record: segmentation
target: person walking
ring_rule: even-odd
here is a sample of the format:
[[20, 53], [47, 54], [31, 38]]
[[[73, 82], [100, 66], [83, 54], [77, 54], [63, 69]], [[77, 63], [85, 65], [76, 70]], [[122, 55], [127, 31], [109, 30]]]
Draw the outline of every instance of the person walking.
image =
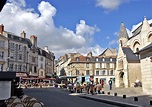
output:
[[101, 92], [100, 91], [102, 90], [102, 86], [98, 81], [97, 86], [97, 90], [99, 95]]
[[109, 85], [109, 89], [112, 90], [112, 80], [111, 79], [108, 81]]
[[104, 87], [104, 80], [101, 80], [101, 85], [103, 89]]

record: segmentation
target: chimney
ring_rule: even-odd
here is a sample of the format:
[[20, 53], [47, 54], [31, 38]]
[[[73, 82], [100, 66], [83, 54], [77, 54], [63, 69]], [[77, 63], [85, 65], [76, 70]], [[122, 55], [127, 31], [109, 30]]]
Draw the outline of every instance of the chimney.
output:
[[45, 45], [44, 50], [48, 51], [48, 46], [46, 46]]
[[30, 35], [30, 40], [35, 47], [37, 47], [37, 37], [33, 35], [31, 37]]
[[3, 34], [4, 28], [3, 24], [1, 24], [0, 27], [0, 34]]
[[22, 39], [23, 38], [26, 38], [26, 34], [24, 30], [21, 34]]
[[113, 48], [112, 50], [113, 54], [117, 54], [116, 48]]

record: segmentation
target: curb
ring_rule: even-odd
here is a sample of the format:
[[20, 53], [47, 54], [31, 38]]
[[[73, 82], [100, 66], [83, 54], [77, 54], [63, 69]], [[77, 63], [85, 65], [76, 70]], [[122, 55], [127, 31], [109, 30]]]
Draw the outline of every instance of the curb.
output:
[[87, 99], [91, 100], [105, 103], [113, 105], [116, 105], [122, 107], [141, 107], [143, 106], [132, 104], [122, 102], [114, 101], [106, 99], [98, 98], [90, 97], [81, 95], [78, 97]]

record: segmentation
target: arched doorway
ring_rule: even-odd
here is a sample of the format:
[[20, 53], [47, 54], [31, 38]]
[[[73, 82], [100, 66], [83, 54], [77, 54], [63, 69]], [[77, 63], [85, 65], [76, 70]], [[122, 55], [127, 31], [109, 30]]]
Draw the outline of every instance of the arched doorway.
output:
[[124, 76], [124, 72], [121, 70], [119, 73], [119, 87], [124, 87], [124, 81], [123, 80]]

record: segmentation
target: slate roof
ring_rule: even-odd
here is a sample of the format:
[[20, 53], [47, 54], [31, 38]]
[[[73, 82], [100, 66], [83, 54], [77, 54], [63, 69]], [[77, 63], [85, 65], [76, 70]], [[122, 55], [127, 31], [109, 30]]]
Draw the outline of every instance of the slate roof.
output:
[[129, 37], [125, 26], [124, 23], [121, 23], [120, 30], [119, 34], [118, 39], [123, 38], [127, 38], [128, 40]]
[[28, 44], [28, 47], [31, 48], [32, 46], [32, 44], [30, 40], [29, 39], [20, 37], [12, 33], [5, 31], [8, 35], [8, 37], [11, 41], [12, 40], [20, 42], [27, 44]]
[[49, 59], [51, 58], [51, 55], [44, 50], [40, 48], [38, 48], [38, 54], [43, 56]]
[[139, 53], [144, 51], [149, 50], [151, 49], [152, 51], [152, 43], [148, 45], [137, 52], [135, 53], [138, 54], [139, 54]]
[[123, 52], [126, 56], [127, 61], [130, 62], [140, 62], [138, 55], [137, 57], [135, 53], [134, 55], [134, 52], [128, 47], [122, 47]]

